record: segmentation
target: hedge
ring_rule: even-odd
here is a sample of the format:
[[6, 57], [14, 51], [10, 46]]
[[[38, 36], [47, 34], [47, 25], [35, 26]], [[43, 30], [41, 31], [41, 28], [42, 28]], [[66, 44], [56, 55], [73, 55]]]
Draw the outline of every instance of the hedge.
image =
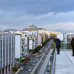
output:
[[38, 52], [41, 48], [47, 44], [51, 39], [52, 38], [48, 39], [44, 42], [43, 41], [42, 46], [40, 45], [35, 48], [33, 52], [34, 53]]
[[18, 66], [14, 66], [12, 69], [13, 72], [16, 72], [18, 70], [17, 67]]

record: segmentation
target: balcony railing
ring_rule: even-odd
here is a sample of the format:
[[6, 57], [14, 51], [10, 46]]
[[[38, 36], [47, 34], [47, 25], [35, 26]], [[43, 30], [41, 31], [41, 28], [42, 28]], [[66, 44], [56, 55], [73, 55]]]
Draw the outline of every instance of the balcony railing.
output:
[[71, 44], [71, 42], [66, 42], [68, 43], [62, 42], [61, 43], [61, 49], [72, 49]]
[[[46, 59], [40, 69], [37, 74], [54, 74], [55, 72], [55, 68], [56, 56], [56, 52], [55, 47], [52, 49], [51, 49], [46, 58]], [[44, 54], [41, 59], [35, 67], [33, 71], [32, 70], [31, 74], [35, 74], [36, 73], [38, 68], [39, 68], [39, 64], [42, 62], [42, 58], [43, 58], [45, 54]]]

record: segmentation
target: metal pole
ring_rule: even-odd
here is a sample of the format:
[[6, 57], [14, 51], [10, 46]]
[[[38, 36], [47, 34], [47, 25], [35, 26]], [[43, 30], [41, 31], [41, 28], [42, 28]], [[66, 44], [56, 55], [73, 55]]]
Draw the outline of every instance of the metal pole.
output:
[[3, 29], [2, 31], [2, 69], [3, 67]]
[[[11, 35], [11, 58], [10, 59], [12, 64], [12, 33]], [[12, 65], [11, 66], [12, 68]]]

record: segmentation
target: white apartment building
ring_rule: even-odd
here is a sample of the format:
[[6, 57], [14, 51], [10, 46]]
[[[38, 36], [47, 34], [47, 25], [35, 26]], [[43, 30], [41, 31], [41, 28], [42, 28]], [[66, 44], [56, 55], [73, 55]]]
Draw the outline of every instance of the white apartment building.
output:
[[29, 50], [29, 37], [27, 37], [27, 36], [23, 31], [22, 34], [22, 50], [23, 56], [28, 56]]
[[32, 24], [33, 25], [31, 25], [27, 28], [22, 31], [25, 33], [26, 37], [28, 37], [29, 41], [28, 39], [29, 49], [30, 50], [31, 50], [35, 49], [38, 45], [38, 30], [36, 26]]
[[21, 34], [15, 34], [15, 58], [19, 58], [22, 57], [22, 38]]
[[15, 52], [15, 35], [13, 33], [7, 32], [0, 32], [0, 73], [3, 74], [7, 74], [5, 73], [9, 74], [9, 73], [11, 70], [12, 66], [14, 66]]
[[[10, 31], [10, 32], [15, 34], [15, 44], [16, 42], [15, 47], [15, 58], [19, 58], [25, 56], [29, 55], [28, 54], [29, 46], [29, 42], [28, 44], [29, 41], [27, 36], [25, 36], [26, 34], [24, 32], [20, 31]], [[18, 47], [17, 48], [17, 46], [18, 46]]]

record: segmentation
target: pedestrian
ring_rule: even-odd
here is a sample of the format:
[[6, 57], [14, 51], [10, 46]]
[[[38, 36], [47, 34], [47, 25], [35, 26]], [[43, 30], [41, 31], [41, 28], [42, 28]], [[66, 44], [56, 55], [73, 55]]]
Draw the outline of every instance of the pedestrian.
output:
[[57, 54], [60, 54], [61, 42], [59, 38], [56, 38], [56, 35], [54, 38], [54, 41], [56, 45], [57, 50]]
[[74, 36], [71, 41], [72, 51], [72, 56], [74, 56]]

